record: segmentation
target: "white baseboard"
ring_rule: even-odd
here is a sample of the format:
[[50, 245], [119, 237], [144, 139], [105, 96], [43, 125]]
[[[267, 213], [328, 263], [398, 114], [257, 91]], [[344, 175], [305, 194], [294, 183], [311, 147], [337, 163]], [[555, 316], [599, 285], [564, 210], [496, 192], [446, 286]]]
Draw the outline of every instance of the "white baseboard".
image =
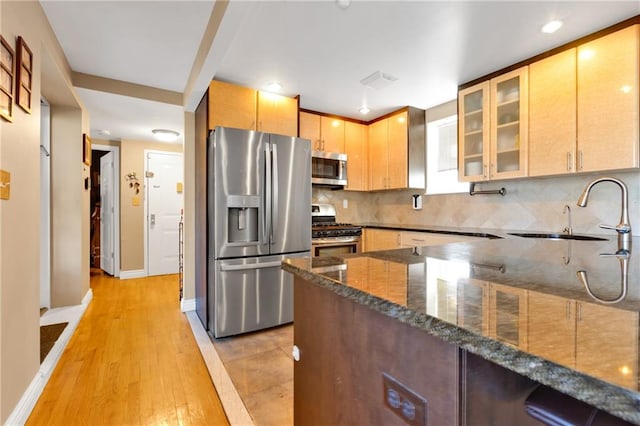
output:
[[195, 311], [196, 307], [196, 300], [194, 299], [182, 299], [181, 302], [181, 310], [182, 312]]
[[142, 278], [147, 276], [146, 272], [143, 268], [143, 270], [120, 271], [120, 279], [127, 279]]
[[56, 322], [69, 322], [42, 363], [34, 378], [9, 416], [5, 424], [7, 426], [15, 426], [24, 425], [29, 417], [63, 352], [74, 332], [88, 305], [92, 298], [92, 291], [90, 288], [82, 300], [82, 304], [70, 307], [56, 308], [48, 311], [41, 319], [41, 324]]

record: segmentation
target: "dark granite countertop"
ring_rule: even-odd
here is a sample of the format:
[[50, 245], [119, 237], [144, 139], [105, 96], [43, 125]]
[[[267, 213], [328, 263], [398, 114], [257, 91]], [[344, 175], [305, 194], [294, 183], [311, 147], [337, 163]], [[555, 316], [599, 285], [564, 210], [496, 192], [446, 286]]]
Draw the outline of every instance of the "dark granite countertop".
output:
[[[640, 424], [639, 360], [638, 353], [640, 318], [640, 255], [632, 252], [625, 259], [613, 234], [605, 241], [544, 240], [515, 237], [500, 230], [501, 239], [481, 239], [471, 242], [363, 253], [339, 257], [291, 259], [283, 262], [283, 268], [313, 283], [438, 337], [493, 362], [636, 424]], [[627, 286], [623, 300], [611, 303], [623, 293], [623, 283]], [[634, 238], [633, 245], [640, 248], [640, 238]]]

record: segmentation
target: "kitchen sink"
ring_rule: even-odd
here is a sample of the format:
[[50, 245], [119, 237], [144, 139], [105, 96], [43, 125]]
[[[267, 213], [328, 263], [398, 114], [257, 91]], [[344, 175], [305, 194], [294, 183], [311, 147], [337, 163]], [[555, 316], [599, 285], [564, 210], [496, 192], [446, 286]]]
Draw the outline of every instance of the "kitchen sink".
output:
[[559, 233], [509, 233], [507, 234], [527, 238], [538, 238], [542, 239], [565, 240], [570, 240], [593, 241], [605, 241], [608, 239], [586, 235], [569, 234]]

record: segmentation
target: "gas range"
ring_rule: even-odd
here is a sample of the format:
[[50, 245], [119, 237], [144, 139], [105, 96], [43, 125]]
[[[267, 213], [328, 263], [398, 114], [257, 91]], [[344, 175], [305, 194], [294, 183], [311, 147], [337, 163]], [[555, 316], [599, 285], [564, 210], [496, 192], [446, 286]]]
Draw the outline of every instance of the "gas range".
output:
[[362, 234], [362, 228], [356, 225], [336, 222], [335, 214], [336, 215], [335, 207], [329, 204], [312, 204], [312, 238], [344, 237], [359, 236]]
[[360, 251], [360, 240], [362, 233], [362, 228], [357, 225], [336, 222], [336, 212], [334, 206], [327, 204], [312, 204], [312, 248], [314, 256], [330, 255], [340, 253], [356, 253]]

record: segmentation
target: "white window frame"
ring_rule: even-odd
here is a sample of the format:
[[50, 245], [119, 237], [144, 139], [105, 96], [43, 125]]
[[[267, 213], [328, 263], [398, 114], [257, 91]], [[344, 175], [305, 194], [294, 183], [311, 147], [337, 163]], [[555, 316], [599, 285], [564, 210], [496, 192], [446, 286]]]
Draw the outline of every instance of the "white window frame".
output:
[[439, 147], [440, 143], [439, 133], [441, 128], [447, 126], [453, 126], [457, 129], [457, 115], [452, 115], [441, 119], [427, 122], [427, 147], [426, 151], [427, 159], [427, 175], [426, 190], [425, 194], [429, 195], [444, 194], [464, 193], [469, 191], [469, 182], [458, 182], [457, 157], [458, 153], [457, 146], [457, 136], [450, 141], [450, 148], [455, 156], [455, 161], [456, 167], [452, 169], [443, 171], [438, 171]]

